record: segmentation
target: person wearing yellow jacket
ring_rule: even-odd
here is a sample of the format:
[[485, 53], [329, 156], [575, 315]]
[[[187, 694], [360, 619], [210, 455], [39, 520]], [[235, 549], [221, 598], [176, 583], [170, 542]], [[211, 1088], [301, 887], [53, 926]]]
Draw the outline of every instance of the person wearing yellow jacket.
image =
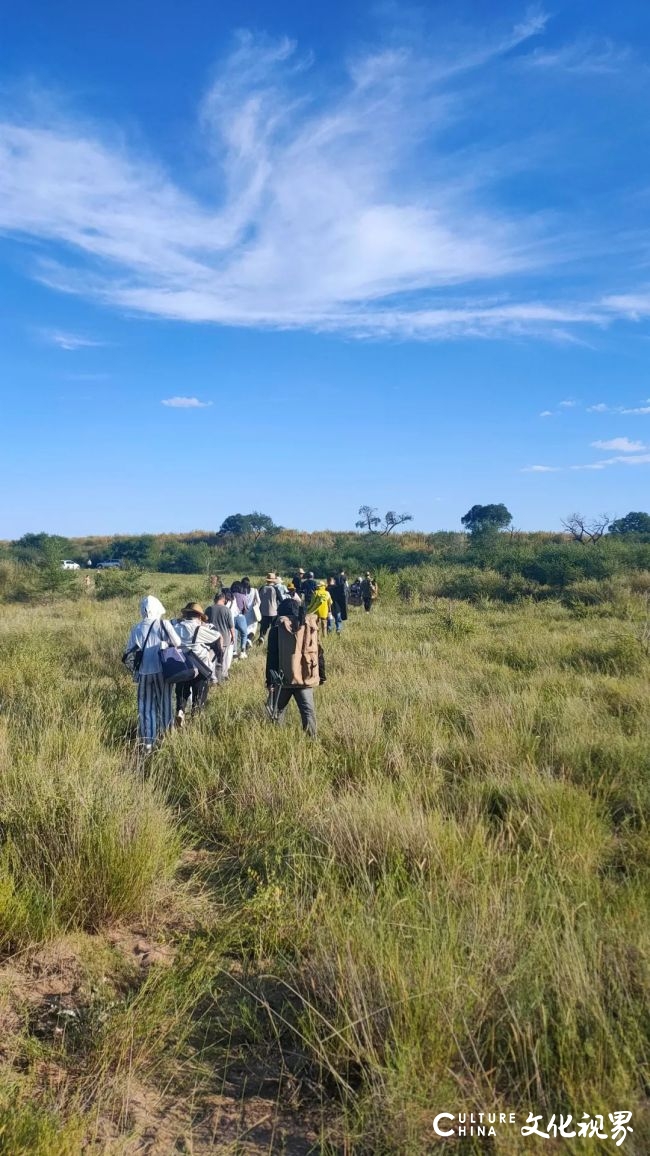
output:
[[332, 598], [328, 591], [324, 580], [319, 580], [317, 587], [307, 608], [307, 613], [317, 615], [319, 626], [320, 631], [324, 636], [327, 632], [327, 624], [329, 616], [331, 612]]

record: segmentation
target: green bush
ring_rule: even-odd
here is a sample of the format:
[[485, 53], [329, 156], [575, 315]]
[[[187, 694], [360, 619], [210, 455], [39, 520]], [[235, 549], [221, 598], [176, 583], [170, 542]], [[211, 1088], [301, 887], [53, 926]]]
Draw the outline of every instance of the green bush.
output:
[[71, 599], [78, 598], [82, 593], [77, 572], [62, 570], [59, 560], [52, 562], [33, 563], [4, 560], [0, 562], [0, 602], [26, 602], [43, 600], [53, 597]]
[[123, 570], [103, 570], [96, 573], [95, 578], [95, 590], [96, 598], [101, 601], [116, 598], [128, 598], [144, 594], [144, 573], [136, 567]]

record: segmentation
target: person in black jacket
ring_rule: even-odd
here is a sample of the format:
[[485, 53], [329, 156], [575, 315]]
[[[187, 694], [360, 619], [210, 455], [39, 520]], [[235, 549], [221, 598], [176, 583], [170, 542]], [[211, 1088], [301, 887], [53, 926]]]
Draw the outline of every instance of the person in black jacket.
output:
[[318, 585], [318, 583], [314, 576], [314, 571], [309, 571], [306, 578], [302, 580], [302, 586], [301, 593], [304, 599], [305, 605], [309, 605], [310, 602]]
[[340, 635], [342, 628], [342, 623], [348, 619], [348, 584], [344, 572], [341, 572], [336, 580], [333, 580], [328, 590], [332, 599], [332, 612], [335, 623], [336, 633]]

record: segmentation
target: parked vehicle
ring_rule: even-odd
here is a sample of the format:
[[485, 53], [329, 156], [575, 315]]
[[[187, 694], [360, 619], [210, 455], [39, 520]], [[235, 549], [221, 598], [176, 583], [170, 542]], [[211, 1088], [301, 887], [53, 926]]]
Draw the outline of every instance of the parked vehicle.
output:
[[77, 562], [70, 560], [63, 560], [61, 564], [62, 569], [67, 570], [79, 570], [81, 566]]
[[122, 569], [122, 563], [118, 560], [109, 560], [97, 563], [96, 570], [108, 569]]

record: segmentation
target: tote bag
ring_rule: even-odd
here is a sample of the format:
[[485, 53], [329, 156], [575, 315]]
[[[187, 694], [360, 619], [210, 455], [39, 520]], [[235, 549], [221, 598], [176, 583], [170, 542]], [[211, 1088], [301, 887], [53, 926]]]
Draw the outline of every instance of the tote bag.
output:
[[[190, 653], [183, 650], [173, 645], [160, 650], [161, 671], [166, 684], [177, 684], [192, 681], [198, 674], [197, 668], [193, 662]], [[166, 632], [164, 621], [163, 628]]]

